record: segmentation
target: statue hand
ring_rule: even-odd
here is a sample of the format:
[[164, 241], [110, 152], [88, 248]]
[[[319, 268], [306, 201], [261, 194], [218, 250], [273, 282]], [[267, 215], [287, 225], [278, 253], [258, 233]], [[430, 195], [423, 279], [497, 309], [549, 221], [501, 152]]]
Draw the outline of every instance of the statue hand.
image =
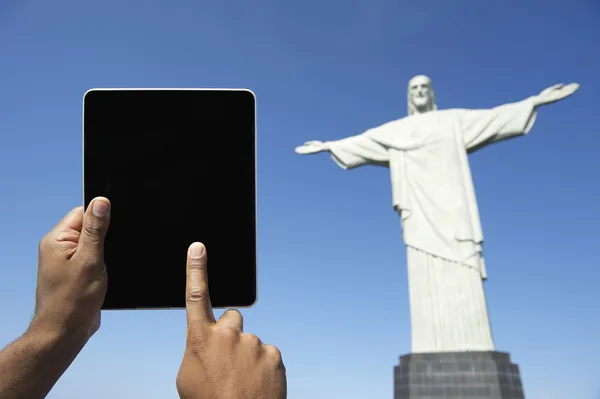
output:
[[543, 105], [552, 103], [563, 99], [575, 93], [579, 88], [579, 84], [575, 83], [564, 85], [566, 84], [558, 84], [550, 87], [542, 91], [539, 95], [535, 96], [536, 105]]
[[295, 149], [296, 153], [301, 154], [312, 154], [330, 150], [329, 149], [327, 145], [327, 144], [320, 141], [310, 141], [303, 144], [305, 145], [300, 146]]

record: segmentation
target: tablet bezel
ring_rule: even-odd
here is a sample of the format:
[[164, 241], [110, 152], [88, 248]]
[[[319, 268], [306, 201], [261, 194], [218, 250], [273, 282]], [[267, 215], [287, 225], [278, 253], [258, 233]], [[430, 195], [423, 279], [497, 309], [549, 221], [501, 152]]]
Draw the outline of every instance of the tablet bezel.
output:
[[[85, 193], [85, 106], [86, 96], [90, 93], [96, 91], [213, 91], [227, 91], [246, 92], [251, 94], [253, 98], [254, 108], [254, 179], [255, 231], [255, 259], [254, 263], [255, 267], [255, 291], [255, 295], [254, 302], [246, 306], [237, 306], [236, 309], [248, 309], [254, 307], [258, 301], [259, 294], [258, 287], [258, 217], [257, 190], [258, 186], [257, 165], [258, 142], [257, 138], [258, 134], [257, 129], [257, 102], [256, 95], [251, 89], [245, 88], [91, 88], [84, 93], [82, 101], [82, 202], [85, 213], [85, 206], [86, 202]], [[105, 311], [118, 310], [157, 310], [182, 309], [185, 307], [149, 307], [119, 308], [115, 307], [107, 308], [103, 305], [101, 310]], [[227, 309], [227, 306], [213, 306], [214, 309]]]

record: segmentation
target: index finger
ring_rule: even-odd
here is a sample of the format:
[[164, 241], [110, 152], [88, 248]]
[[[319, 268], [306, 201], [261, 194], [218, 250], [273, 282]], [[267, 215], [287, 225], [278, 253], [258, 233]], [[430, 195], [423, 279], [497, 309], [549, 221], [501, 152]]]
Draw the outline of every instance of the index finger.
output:
[[214, 324], [215, 320], [210, 300], [208, 287], [206, 247], [197, 241], [189, 247], [187, 256], [186, 299], [186, 312], [188, 325], [192, 322], [199, 322], [209, 324]]
[[70, 229], [75, 231], [80, 232], [82, 227], [83, 221], [83, 207], [79, 206], [70, 210], [51, 230], [49, 234], [54, 235], [58, 232], [62, 232]]

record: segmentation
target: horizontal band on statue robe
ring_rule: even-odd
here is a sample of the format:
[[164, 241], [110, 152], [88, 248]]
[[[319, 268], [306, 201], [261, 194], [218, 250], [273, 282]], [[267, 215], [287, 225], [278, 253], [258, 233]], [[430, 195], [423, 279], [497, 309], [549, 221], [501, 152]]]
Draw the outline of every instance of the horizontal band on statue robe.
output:
[[407, 260], [411, 321], [412, 353], [438, 352], [487, 351], [495, 350], [493, 342], [481, 276], [478, 271], [407, 246]]
[[481, 250], [483, 248], [479, 245], [480, 251], [475, 253], [469, 257], [461, 260], [452, 259], [434, 254], [434, 253], [423, 248], [407, 243], [405, 239], [405, 244], [408, 248], [412, 248], [414, 251], [421, 252], [440, 259], [449, 263], [456, 264], [465, 267], [470, 268], [479, 272], [483, 281], [487, 279], [487, 272], [486, 268], [485, 259]]

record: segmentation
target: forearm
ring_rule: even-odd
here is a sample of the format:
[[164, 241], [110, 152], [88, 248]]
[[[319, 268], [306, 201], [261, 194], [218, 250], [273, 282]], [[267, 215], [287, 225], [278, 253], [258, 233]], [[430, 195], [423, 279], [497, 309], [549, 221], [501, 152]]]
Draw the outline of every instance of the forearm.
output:
[[3, 350], [0, 354], [0, 399], [41, 399], [45, 397], [74, 359], [79, 350], [70, 340], [55, 334], [30, 329], [30, 330]]
[[359, 135], [337, 141], [325, 143], [327, 149], [336, 163], [343, 169], [352, 169], [366, 165], [387, 165], [389, 158], [387, 150], [382, 146], [371, 139], [363, 135]]

